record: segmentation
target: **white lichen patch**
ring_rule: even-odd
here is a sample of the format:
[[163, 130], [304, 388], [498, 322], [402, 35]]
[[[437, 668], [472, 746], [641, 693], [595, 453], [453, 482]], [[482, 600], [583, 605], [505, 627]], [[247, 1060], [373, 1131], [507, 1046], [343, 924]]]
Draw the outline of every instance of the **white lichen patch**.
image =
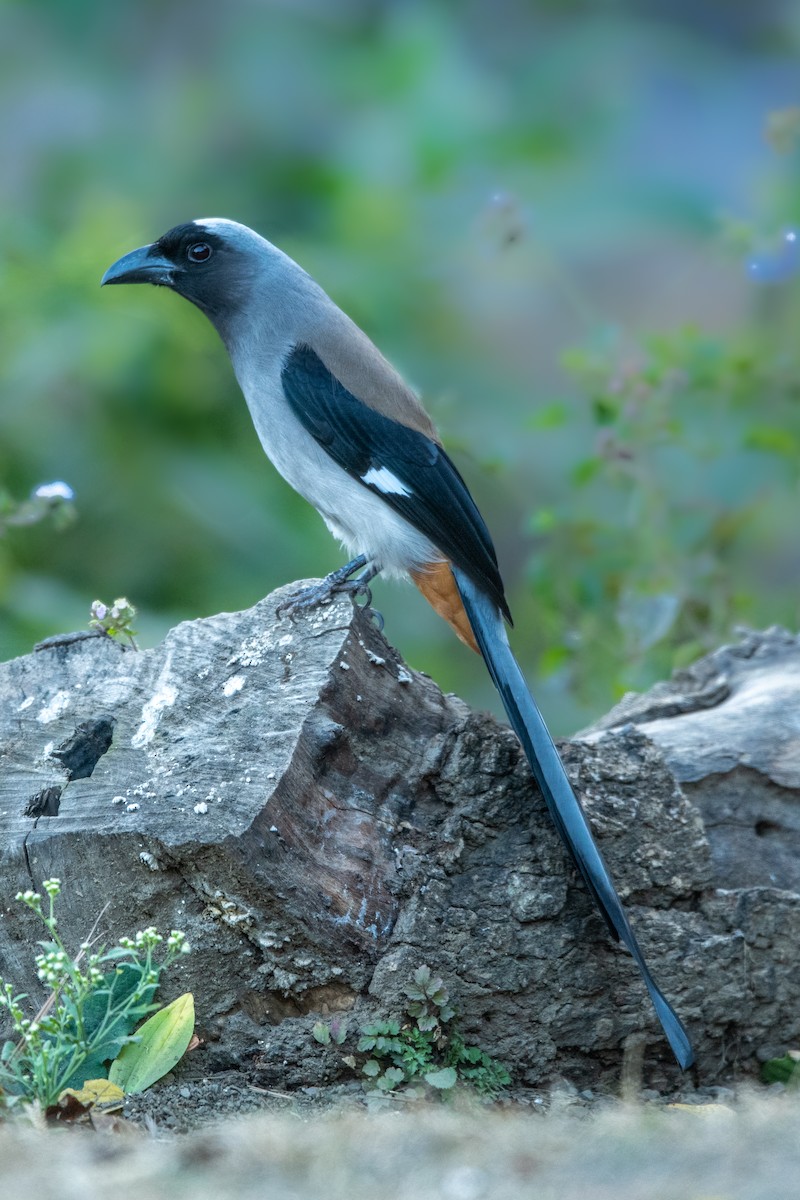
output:
[[312, 625], [317, 628], [324, 623], [329, 623], [337, 611], [337, 606], [335, 602], [325, 602], [317, 608], [312, 611]]
[[21, 712], [33, 705], [34, 701], [34, 697], [30, 696], [23, 701], [18, 707], [16, 711]]
[[233, 675], [224, 684], [222, 688], [223, 694], [227, 697], [231, 696], [240, 691], [243, 687], [246, 681], [244, 675]]
[[140, 748], [150, 742], [154, 735], [162, 713], [165, 709], [172, 706], [177, 698], [177, 688], [170, 681], [172, 654], [170, 653], [167, 658], [157, 681], [154, 695], [143, 705], [141, 723], [131, 740], [131, 745], [136, 748]]
[[252, 667], [261, 665], [266, 652], [274, 647], [271, 631], [263, 630], [258, 634], [243, 641], [238, 652], [230, 657], [227, 662], [228, 666]]
[[208, 804], [204, 801], [199, 801], [193, 806], [193, 810], [196, 814], [201, 815], [205, 815], [208, 811]]
[[368, 660], [375, 666], [384, 666], [386, 663], [386, 658], [376, 654], [367, 647], [363, 640], [359, 637], [358, 643], [363, 650]]
[[58, 718], [70, 704], [70, 694], [66, 691], [60, 690], [54, 694], [51, 698], [41, 709], [37, 715], [37, 721], [44, 723], [48, 723]]

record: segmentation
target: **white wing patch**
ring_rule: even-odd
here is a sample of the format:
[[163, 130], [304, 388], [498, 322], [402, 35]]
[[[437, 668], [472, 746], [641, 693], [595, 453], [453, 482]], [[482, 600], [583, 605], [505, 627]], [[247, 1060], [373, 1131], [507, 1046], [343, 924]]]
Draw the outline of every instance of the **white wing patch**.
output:
[[384, 494], [394, 494], [404, 496], [412, 495], [411, 490], [386, 467], [371, 467], [365, 475], [361, 477], [363, 484], [375, 487]]

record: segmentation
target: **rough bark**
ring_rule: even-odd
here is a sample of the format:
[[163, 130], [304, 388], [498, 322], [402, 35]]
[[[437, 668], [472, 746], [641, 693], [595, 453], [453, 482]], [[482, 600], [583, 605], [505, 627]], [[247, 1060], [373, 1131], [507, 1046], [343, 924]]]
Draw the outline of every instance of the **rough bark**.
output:
[[[589, 1085], [617, 1081], [628, 1035], [646, 1031], [645, 1082], [662, 1088], [678, 1077], [633, 964], [612, 942], [562, 849], [512, 733], [407, 668], [372, 625], [344, 599], [293, 622], [276, 614], [284, 590], [246, 611], [180, 625], [154, 650], [127, 653], [110, 640], [89, 638], [0, 665], [0, 973], [37, 996], [30, 943], [41, 934], [13, 894], [54, 874], [65, 882], [61, 928], [72, 944], [81, 941], [108, 900], [104, 922], [109, 939], [149, 924], [185, 930], [194, 948], [168, 983], [169, 993], [195, 991], [202, 1067], [254, 1066], [263, 1082], [285, 1088], [326, 1083], [346, 1071], [339, 1049], [322, 1049], [309, 1035], [315, 1019], [354, 1008], [353, 1025], [378, 1013], [401, 1013], [404, 987], [422, 962], [444, 975], [459, 1011], [461, 1032], [510, 1066], [516, 1083], [536, 1085], [560, 1073]], [[704, 1084], [751, 1069], [759, 1056], [781, 1051], [798, 1036], [800, 908], [796, 863], [799, 737], [790, 733], [800, 694], [800, 645], [790, 635], [773, 632], [710, 656], [674, 683], [634, 702], [562, 750], [656, 976], [692, 1031]]]
[[775, 627], [763, 633], [744, 632], [738, 645], [722, 647], [643, 695], [631, 694], [591, 728], [587, 735], [632, 723], [662, 749], [666, 763], [703, 816], [710, 843], [716, 878], [724, 886], [764, 886], [799, 892], [800, 882], [800, 638]]

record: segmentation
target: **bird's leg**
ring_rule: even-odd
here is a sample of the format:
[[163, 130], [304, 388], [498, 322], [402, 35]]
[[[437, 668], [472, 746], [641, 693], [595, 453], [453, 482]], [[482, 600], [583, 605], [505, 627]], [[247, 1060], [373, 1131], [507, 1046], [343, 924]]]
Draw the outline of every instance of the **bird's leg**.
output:
[[382, 615], [379, 611], [372, 608], [372, 593], [368, 583], [380, 572], [380, 568], [373, 563], [357, 579], [349, 580], [342, 586], [342, 590], [349, 590], [354, 603], [365, 612], [369, 612], [375, 622], [377, 629], [382, 632], [384, 625], [384, 620]]
[[368, 565], [366, 555], [359, 556], [327, 575], [320, 583], [301, 589], [278, 607], [277, 615], [281, 616], [285, 614], [292, 615], [298, 612], [309, 610], [330, 602], [333, 596], [340, 591], [348, 591], [352, 594], [357, 594], [361, 585], [361, 580], [350, 580], [352, 575]]
[[[384, 621], [382, 615], [371, 607], [372, 595], [369, 583], [380, 571], [380, 567], [374, 563], [367, 565], [368, 561], [366, 555], [360, 555], [328, 575], [318, 584], [300, 590], [278, 607], [277, 613], [279, 617], [285, 615], [293, 616], [298, 613], [329, 603], [334, 595], [344, 591], [351, 595], [353, 603], [372, 616], [379, 630], [383, 629]], [[350, 577], [362, 568], [366, 568], [361, 575], [354, 579]]]

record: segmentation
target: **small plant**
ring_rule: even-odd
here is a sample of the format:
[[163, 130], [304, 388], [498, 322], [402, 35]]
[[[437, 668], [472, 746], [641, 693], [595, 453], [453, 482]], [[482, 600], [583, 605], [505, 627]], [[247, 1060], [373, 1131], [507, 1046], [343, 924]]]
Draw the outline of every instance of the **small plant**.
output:
[[[414, 972], [413, 982], [404, 989], [408, 1000], [405, 1008], [406, 1022], [391, 1018], [362, 1027], [356, 1050], [369, 1054], [361, 1068], [369, 1100], [384, 1102], [391, 1093], [421, 1096], [435, 1092], [447, 1096], [460, 1083], [468, 1084], [485, 1097], [494, 1098], [511, 1082], [507, 1068], [477, 1047], [468, 1045], [454, 1027], [455, 1011], [449, 1002], [449, 993], [441, 978], [433, 975], [429, 967], [421, 966]], [[340, 1024], [334, 1037], [333, 1021], [330, 1027], [320, 1022], [314, 1026], [313, 1037], [322, 1044], [343, 1044], [347, 1035], [346, 1027]], [[349, 1056], [345, 1061], [355, 1068], [356, 1058]]]
[[[153, 926], [135, 934], [133, 938], [121, 937], [116, 947], [92, 949], [91, 934], [73, 959], [58, 933], [54, 902], [62, 889], [59, 879], [47, 879], [42, 886], [50, 902], [45, 913], [41, 894], [30, 890], [15, 897], [39, 917], [48, 931], [49, 939], [38, 943], [42, 952], [35, 957], [39, 979], [53, 990], [50, 998], [33, 1018], [26, 1015], [23, 1003], [28, 997], [15, 993], [11, 984], [0, 975], [0, 1009], [7, 1010], [16, 1040], [7, 1040], [0, 1050], [0, 1105], [37, 1100], [45, 1109], [54, 1104], [66, 1088], [81, 1088], [87, 1081], [108, 1077], [108, 1065], [113, 1059], [124, 1064], [111, 1072], [125, 1091], [141, 1090], [170, 1069], [186, 1050], [194, 1023], [190, 997], [182, 997], [153, 1017], [134, 1035], [137, 1024], [157, 1007], [153, 1002], [162, 971], [189, 950], [183, 933], [173, 930], [165, 941]], [[158, 1024], [159, 1046], [144, 1031]], [[127, 1085], [132, 1076], [141, 1086]], [[150, 1062], [141, 1063], [149, 1053]]]
[[332, 1044], [339, 1045], [343, 1044], [346, 1039], [348, 1031], [347, 1022], [335, 1017], [328, 1025], [323, 1022], [317, 1022], [312, 1029], [312, 1035], [321, 1045], [328, 1045]]
[[26, 501], [15, 502], [6, 490], [0, 486], [0, 537], [9, 527], [34, 525], [50, 517], [58, 529], [64, 529], [75, 517], [74, 500], [74, 493], [71, 487], [63, 481], [55, 481], [37, 486]]
[[786, 1054], [779, 1058], [770, 1059], [763, 1063], [761, 1070], [762, 1079], [767, 1083], [782, 1083], [793, 1088], [800, 1088], [800, 1050], [789, 1050]]
[[136, 616], [137, 610], [126, 598], [122, 597], [115, 600], [110, 607], [98, 599], [91, 604], [91, 618], [89, 622], [90, 628], [100, 631], [117, 640], [127, 639], [133, 649], [139, 649], [135, 640], [136, 632], [132, 627], [132, 623]]

